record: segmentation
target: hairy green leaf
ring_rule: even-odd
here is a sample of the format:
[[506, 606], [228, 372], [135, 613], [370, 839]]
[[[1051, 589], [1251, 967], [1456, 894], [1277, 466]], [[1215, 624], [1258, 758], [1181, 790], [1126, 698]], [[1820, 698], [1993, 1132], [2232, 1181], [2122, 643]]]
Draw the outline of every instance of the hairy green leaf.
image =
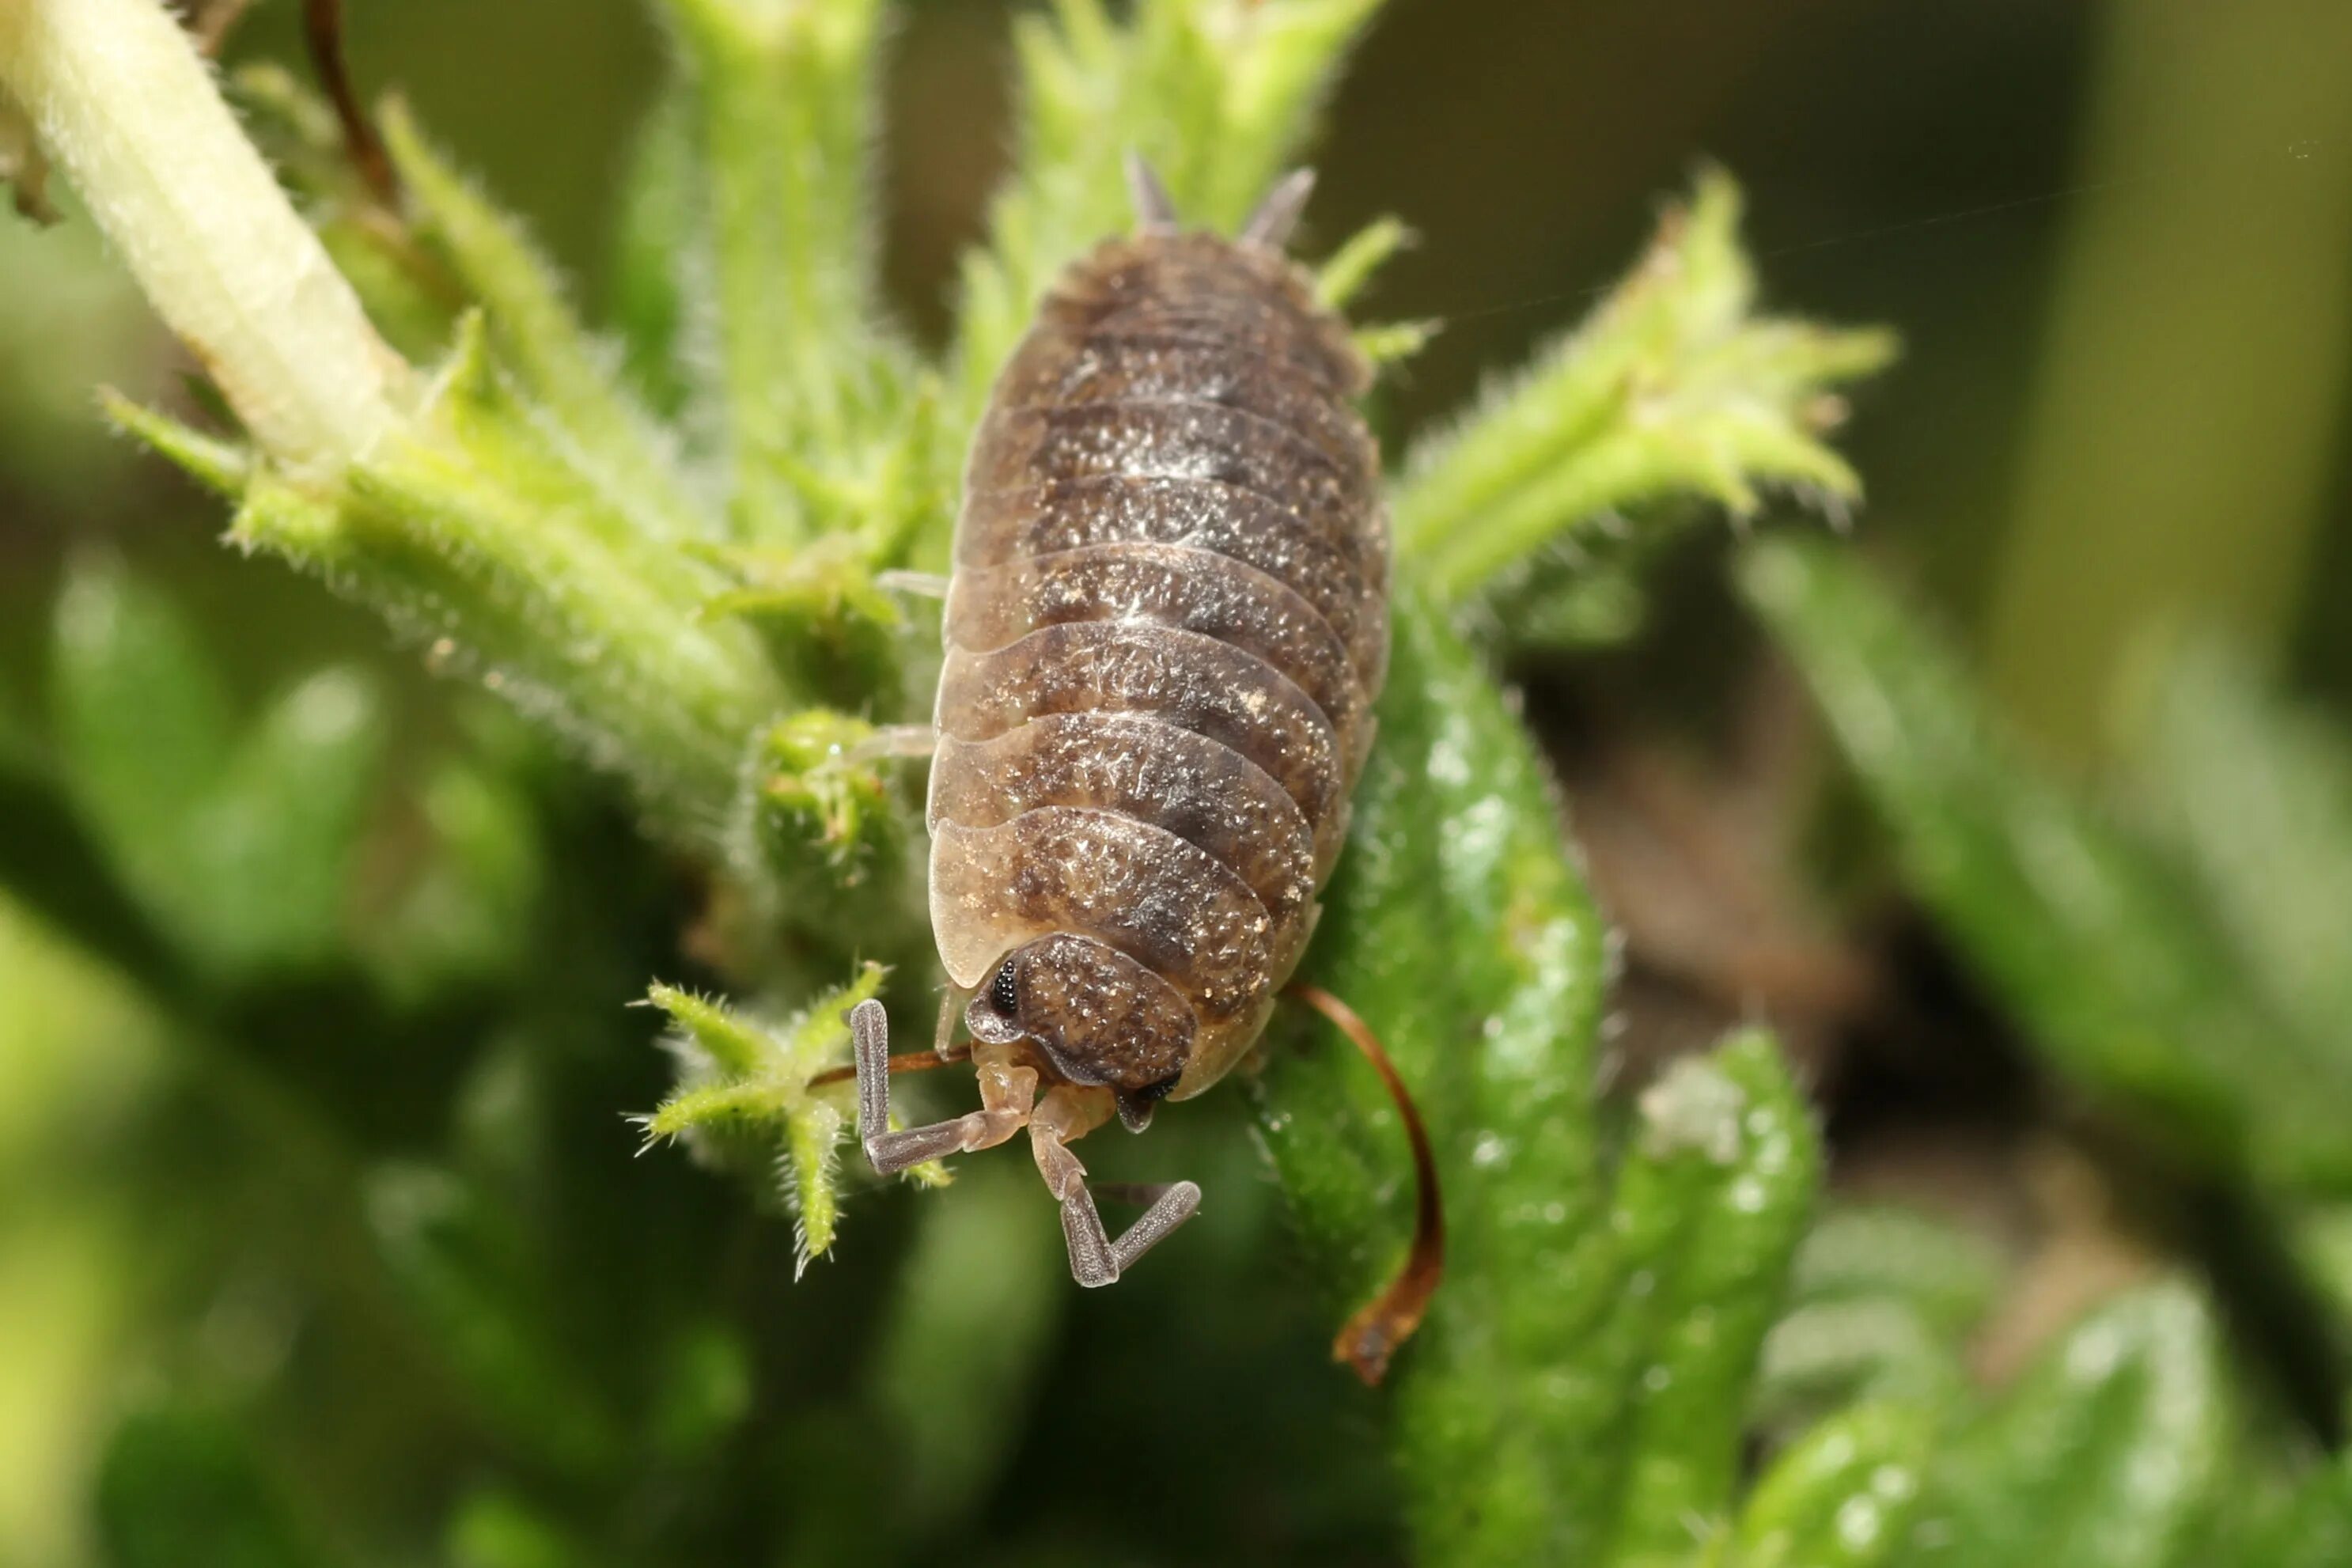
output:
[[[1681, 1069], [1652, 1091], [1613, 1194], [1600, 1165], [1590, 1100], [1602, 966], [1600, 921], [1559, 845], [1554, 799], [1523, 731], [1465, 647], [1421, 601], [1402, 598], [1381, 742], [1358, 795], [1354, 832], [1306, 972], [1373, 1023], [1421, 1105], [1435, 1138], [1449, 1218], [1448, 1276], [1421, 1336], [1399, 1358], [1395, 1433], [1423, 1561], [1442, 1563], [1633, 1561], [1689, 1547], [1689, 1519], [1723, 1511], [1737, 1461], [1746, 1386], [1810, 1200], [1816, 1158], [1807, 1117], [1768, 1039], [1752, 1035]], [[1296, 1023], [1282, 1028], [1261, 1085], [1259, 1123], [1309, 1243], [1329, 1279], [1366, 1293], [1387, 1273], [1407, 1227], [1410, 1184], [1400, 1128], [1373, 1077], [1329, 1042]]]
[[655, 537], [676, 540], [707, 535], [713, 528], [688, 495], [656, 426], [619, 380], [616, 350], [588, 336], [551, 265], [537, 252], [519, 223], [474, 189], [431, 149], [404, 107], [395, 101], [384, 116], [384, 138], [421, 224], [421, 233], [484, 310], [499, 361], [571, 438], [570, 458], [601, 476], [632, 523]]
[[883, 10], [877, 0], [781, 6], [752, 0], [664, 0], [688, 93], [699, 223], [692, 239], [708, 281], [692, 303], [708, 317], [691, 331], [715, 353], [717, 382], [702, 394], [725, 437], [736, 535], [761, 542], [793, 542], [851, 520], [814, 515], [801, 470], [844, 461], [893, 425], [908, 363], [882, 326], [877, 296], [870, 150], [874, 141], [873, 97]]
[[1452, 430], [1423, 440], [1410, 456], [1394, 502], [1399, 554], [1432, 593], [1446, 602], [1465, 598], [1558, 540], [1592, 549], [1629, 510], [1675, 497], [1699, 496], [1745, 518], [1760, 507], [1759, 487], [1779, 485], [1842, 507], [1860, 495], [1858, 478], [1821, 437], [1843, 413], [1830, 389], [1885, 367], [1896, 350], [1888, 332], [1826, 329], [1796, 321], [1752, 317], [1756, 278], [1737, 237], [1740, 196], [1727, 174], [1705, 175], [1689, 205], [1670, 210], [1649, 253], [1584, 325], [1539, 352], [1528, 366], [1496, 383]]

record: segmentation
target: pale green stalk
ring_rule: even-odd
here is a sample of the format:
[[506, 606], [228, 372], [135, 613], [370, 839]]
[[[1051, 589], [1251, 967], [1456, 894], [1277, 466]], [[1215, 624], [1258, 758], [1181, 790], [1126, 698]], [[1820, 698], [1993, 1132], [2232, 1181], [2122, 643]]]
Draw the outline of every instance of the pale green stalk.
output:
[[156, 0], [6, 0], [0, 4], [0, 88], [30, 122], [41, 150], [66, 173], [165, 321], [194, 350], [261, 445], [298, 477], [331, 478], [387, 429], [408, 367], [377, 336], [352, 291], [224, 104], [189, 39]]

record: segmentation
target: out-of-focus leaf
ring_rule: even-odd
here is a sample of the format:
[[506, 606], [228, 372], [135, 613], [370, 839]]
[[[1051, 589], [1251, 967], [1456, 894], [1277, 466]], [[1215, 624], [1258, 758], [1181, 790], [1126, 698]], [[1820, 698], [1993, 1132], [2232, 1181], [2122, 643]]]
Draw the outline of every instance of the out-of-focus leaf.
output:
[[2069, 1332], [1999, 1405], [1958, 1435], [1937, 1460], [1898, 1563], [1911, 1568], [1964, 1564], [1975, 1568], [2202, 1568], [2207, 1532], [2229, 1497], [2234, 1424], [2216, 1325], [2197, 1295], [2185, 1286], [2163, 1284], [2111, 1302]]
[[194, 814], [213, 794], [229, 763], [234, 735], [229, 700], [215, 666], [174, 606], [109, 558], [87, 558], [75, 564], [63, 586], [56, 611], [49, 686], [50, 718], [62, 777], [72, 797], [134, 890], [177, 932], [201, 927], [209, 898], [190, 832]]
[[1956, 662], [1860, 564], [1832, 550], [1775, 540], [1752, 547], [1741, 567], [1743, 588], [1802, 668], [1842, 746], [1894, 833], [1907, 881], [2058, 1067], [2097, 1091], [2121, 1098], [2192, 1150], [2294, 1183], [2352, 1175], [2352, 1059], [2323, 1060], [2295, 1047], [2283, 1023], [2260, 1004], [2185, 878], [2147, 843], [2044, 779], [1990, 727]]
[[239, 971], [316, 963], [341, 950], [349, 876], [366, 812], [375, 794], [386, 737], [377, 687], [357, 669], [340, 667], [311, 676], [267, 709], [241, 738], [216, 788], [189, 827], [207, 896], [202, 931], [204, 950]]
[[1896, 352], [1892, 334], [1751, 317], [1756, 276], [1738, 241], [1739, 194], [1728, 175], [1707, 174], [1689, 204], [1669, 212], [1648, 255], [1584, 325], [1541, 352], [1528, 368], [1495, 385], [1454, 430], [1423, 441], [1411, 456], [1394, 499], [1399, 552], [1431, 592], [1445, 601], [1465, 598], [1572, 529], [1592, 536], [1584, 547], [1605, 542], [1612, 520], [1667, 498], [1698, 495], [1743, 518], [1760, 507], [1759, 488], [1779, 485], [1841, 507], [1859, 497], [1859, 479], [1822, 437], [1843, 412], [1831, 389], [1884, 368]]
[[2240, 1548], [2237, 1563], [2244, 1568], [2336, 1568], [2352, 1562], [2352, 1463], [2341, 1458], [2305, 1477], [2277, 1520], [2262, 1527]]
[[751, 1352], [741, 1332], [716, 1320], [686, 1324], [673, 1338], [659, 1364], [657, 1393], [649, 1425], [653, 1446], [667, 1461], [683, 1465], [704, 1461], [751, 1412], [754, 1390]]
[[98, 1478], [96, 1521], [110, 1562], [122, 1568], [182, 1568], [199, 1563], [210, 1568], [317, 1568], [332, 1561], [299, 1523], [243, 1427], [225, 1415], [169, 1405], [134, 1412], [117, 1426], [106, 1446]]
[[1753, 1489], [1720, 1559], [1722, 1568], [1877, 1568], [1901, 1560], [1913, 1514], [1920, 1504], [1925, 1469], [1937, 1431], [1936, 1418], [1916, 1405], [1874, 1403], [1853, 1408], [1820, 1425], [1777, 1459]]
[[2298, 1088], [2352, 1086], [2352, 752], [2339, 729], [2290, 707], [2266, 689], [2252, 668], [2216, 645], [2193, 645], [2165, 663], [2149, 686], [2147, 718], [2134, 760], [2134, 801], [2149, 825], [2189, 865], [2238, 963], [2259, 987], [2284, 1024], [2266, 1069]]
[[450, 1173], [420, 1165], [396, 1165], [379, 1170], [370, 1180], [365, 1200], [369, 1227], [383, 1268], [419, 1326], [485, 1417], [512, 1444], [566, 1469], [592, 1472], [617, 1452], [621, 1430], [602, 1392], [551, 1336], [556, 1303], [535, 1263], [538, 1254], [514, 1216], [501, 1212], [488, 1197]]
[[531, 932], [530, 915], [545, 875], [539, 826], [529, 795], [490, 765], [469, 758], [451, 758], [436, 764], [415, 794], [415, 802], [433, 840], [417, 875], [389, 913], [359, 934], [379, 977], [395, 996], [413, 1000], [445, 985], [512, 973]]
[[673, 83], [657, 100], [640, 130], [620, 186], [612, 258], [611, 315], [625, 345], [625, 366], [634, 385], [659, 415], [674, 418], [688, 398], [688, 375], [681, 358], [687, 344], [688, 313], [683, 295], [701, 200], [692, 104], [682, 88]]
[[446, 1559], [452, 1568], [586, 1568], [607, 1559], [593, 1552], [538, 1509], [509, 1490], [491, 1489], [469, 1493], [452, 1516], [447, 1532]]
[[877, 1349], [873, 1375], [877, 1401], [890, 1425], [887, 1441], [894, 1456], [890, 1530], [896, 1540], [912, 1542], [939, 1537], [965, 1518], [1013, 1457], [998, 1438], [1004, 1422], [1016, 1419], [1070, 1297], [1057, 1231], [1038, 1224], [1034, 1175], [1005, 1161], [977, 1162], [959, 1184], [954, 1204], [925, 1205]]
[[1809, 1233], [1795, 1257], [1788, 1308], [1766, 1340], [1755, 1398], [1756, 1414], [1781, 1426], [1864, 1397], [1923, 1402], [1958, 1389], [1964, 1379], [1960, 1354], [1968, 1331], [1993, 1302], [2003, 1271], [1989, 1246], [1970, 1232], [1911, 1211], [1875, 1205], [1832, 1208]]
[[[1652, 1091], [1613, 1194], [1599, 1163], [1589, 1103], [1602, 963], [1600, 921], [1559, 846], [1555, 801], [1522, 730], [1465, 647], [1423, 604], [1402, 600], [1380, 744], [1360, 790], [1350, 852], [1333, 885], [1307, 973], [1371, 1021], [1420, 1102], [1437, 1144], [1449, 1219], [1448, 1273], [1427, 1323], [1395, 1368], [1397, 1441], [1423, 1561], [1441, 1563], [1634, 1561], [1689, 1549], [1690, 1523], [1727, 1509], [1744, 1414], [1744, 1390], [1809, 1204], [1816, 1158], [1806, 1114], [1768, 1039], [1751, 1035], [1682, 1068]], [[1411, 1191], [1401, 1131], [1370, 1071], [1296, 1023], [1283, 1027], [1261, 1085], [1259, 1122], [1309, 1244], [1332, 1280], [1368, 1293], [1389, 1268], [1406, 1229]]]

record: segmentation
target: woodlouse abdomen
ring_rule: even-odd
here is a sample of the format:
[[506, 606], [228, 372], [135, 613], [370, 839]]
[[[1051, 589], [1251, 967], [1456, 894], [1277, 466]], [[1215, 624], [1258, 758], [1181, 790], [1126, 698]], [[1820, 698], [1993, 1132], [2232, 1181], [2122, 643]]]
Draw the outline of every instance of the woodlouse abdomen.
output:
[[1254, 1042], [1313, 929], [1318, 890], [1337, 858], [1385, 662], [1389, 547], [1373, 444], [1349, 404], [1370, 379], [1342, 321], [1316, 304], [1305, 278], [1255, 226], [1238, 241], [1148, 224], [1141, 234], [1107, 242], [1064, 274], [1002, 374], [970, 458], [948, 606], [930, 801], [932, 922], [950, 980], [974, 1000], [973, 1028], [1027, 1039], [1066, 1082], [1111, 1088], [1125, 1109], [1205, 1089]]

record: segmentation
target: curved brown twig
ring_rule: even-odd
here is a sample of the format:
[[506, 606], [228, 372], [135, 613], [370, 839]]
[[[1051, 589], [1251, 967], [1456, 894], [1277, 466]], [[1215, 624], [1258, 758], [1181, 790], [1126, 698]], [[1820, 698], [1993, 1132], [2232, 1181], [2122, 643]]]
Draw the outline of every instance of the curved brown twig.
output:
[[1410, 1142], [1416, 1177], [1415, 1225], [1412, 1243], [1403, 1265], [1386, 1287], [1349, 1319], [1333, 1342], [1334, 1359], [1348, 1363], [1368, 1386], [1380, 1383], [1395, 1352], [1417, 1329], [1443, 1277], [1444, 1247], [1443, 1205], [1433, 1152], [1419, 1110], [1371, 1028], [1347, 1005], [1319, 987], [1302, 983], [1290, 985], [1287, 993], [1314, 1008], [1347, 1036], [1375, 1068], [1400, 1112]]

